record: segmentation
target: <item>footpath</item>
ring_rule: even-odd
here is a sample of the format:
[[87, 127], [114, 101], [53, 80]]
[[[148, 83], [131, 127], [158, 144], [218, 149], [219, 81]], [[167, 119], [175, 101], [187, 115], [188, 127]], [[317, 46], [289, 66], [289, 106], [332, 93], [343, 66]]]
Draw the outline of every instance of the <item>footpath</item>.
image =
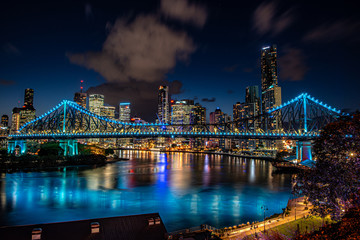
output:
[[255, 234], [264, 231], [264, 224], [266, 231], [270, 229], [278, 226], [304, 217], [310, 215], [310, 209], [311, 207], [309, 203], [308, 206], [309, 210], [305, 210], [306, 206], [304, 203], [304, 197], [300, 197], [300, 198], [289, 200], [288, 205], [291, 209], [291, 211], [289, 215], [285, 217], [278, 217], [266, 220], [265, 222], [256, 223], [252, 225], [226, 232], [224, 236], [220, 237], [223, 239], [230, 240], [241, 239], [249, 235], [257, 235]]

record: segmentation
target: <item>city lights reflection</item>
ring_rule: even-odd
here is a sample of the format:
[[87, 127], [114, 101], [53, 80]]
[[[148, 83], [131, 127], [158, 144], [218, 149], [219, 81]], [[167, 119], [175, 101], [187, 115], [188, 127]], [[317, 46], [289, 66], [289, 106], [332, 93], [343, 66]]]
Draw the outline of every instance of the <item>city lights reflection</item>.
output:
[[266, 202], [269, 209], [268, 214], [279, 213], [286, 205], [291, 192], [290, 175], [272, 175], [272, 167], [270, 163], [260, 160], [232, 158], [226, 156], [184, 153], [135, 152], [127, 151], [120, 151], [120, 157], [130, 157], [129, 161], [112, 163], [100, 168], [67, 168], [61, 171], [2, 174], [0, 180], [0, 225], [20, 225], [73, 220], [155, 212], [159, 212], [163, 219], [169, 231], [195, 226], [205, 223], [218, 227], [236, 225], [244, 222], [262, 220], [259, 207]]

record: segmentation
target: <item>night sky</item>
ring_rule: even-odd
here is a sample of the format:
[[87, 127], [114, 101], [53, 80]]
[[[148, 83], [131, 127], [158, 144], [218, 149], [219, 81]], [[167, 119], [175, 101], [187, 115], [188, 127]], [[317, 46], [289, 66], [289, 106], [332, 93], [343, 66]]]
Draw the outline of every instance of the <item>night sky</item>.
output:
[[133, 114], [154, 122], [157, 102], [157, 89], [160, 84], [170, 84], [173, 99], [193, 99], [207, 107], [207, 114], [219, 107], [226, 113], [232, 115], [232, 105], [237, 102], [244, 102], [245, 86], [260, 85], [260, 51], [263, 46], [277, 44], [278, 50], [279, 84], [282, 88], [283, 103], [304, 91], [334, 107], [353, 111], [360, 108], [360, 98], [358, 94], [360, 87], [359, 75], [360, 63], [360, 19], [356, 1], [251, 1], [229, 0], [194, 1], [188, 0], [164, 0], [150, 1], [125, 0], [116, 2], [96, 1], [50, 1], [2, 2], [0, 8], [0, 114], [11, 115], [12, 108], [23, 105], [24, 88], [31, 88], [35, 90], [34, 104], [39, 116], [64, 99], [73, 99], [74, 92], [79, 90], [80, 80], [84, 80], [86, 90], [90, 93], [104, 93], [106, 104], [117, 106], [120, 101], [131, 101]]

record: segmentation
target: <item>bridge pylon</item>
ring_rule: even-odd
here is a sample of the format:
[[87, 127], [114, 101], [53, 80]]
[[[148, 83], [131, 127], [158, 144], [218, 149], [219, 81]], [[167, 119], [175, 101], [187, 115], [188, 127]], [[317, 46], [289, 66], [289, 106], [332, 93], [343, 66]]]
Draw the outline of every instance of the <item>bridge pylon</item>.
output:
[[19, 152], [16, 154], [20, 154], [23, 155], [27, 153], [27, 149], [26, 140], [9, 140], [8, 143], [8, 153], [11, 154], [12, 154], [16, 153], [16, 149], [19, 148]]
[[64, 150], [64, 156], [73, 156], [78, 155], [78, 141], [74, 139], [66, 139], [64, 140], [60, 140], [59, 146]]
[[296, 158], [301, 161], [309, 160], [313, 160], [312, 157], [312, 142], [310, 141], [297, 141], [296, 144]]

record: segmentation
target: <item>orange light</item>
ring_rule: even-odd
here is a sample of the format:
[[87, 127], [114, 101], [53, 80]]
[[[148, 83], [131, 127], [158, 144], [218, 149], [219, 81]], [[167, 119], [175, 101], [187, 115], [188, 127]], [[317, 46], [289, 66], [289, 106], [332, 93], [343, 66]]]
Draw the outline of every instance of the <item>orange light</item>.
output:
[[83, 83], [83, 80], [81, 80], [81, 83]]

